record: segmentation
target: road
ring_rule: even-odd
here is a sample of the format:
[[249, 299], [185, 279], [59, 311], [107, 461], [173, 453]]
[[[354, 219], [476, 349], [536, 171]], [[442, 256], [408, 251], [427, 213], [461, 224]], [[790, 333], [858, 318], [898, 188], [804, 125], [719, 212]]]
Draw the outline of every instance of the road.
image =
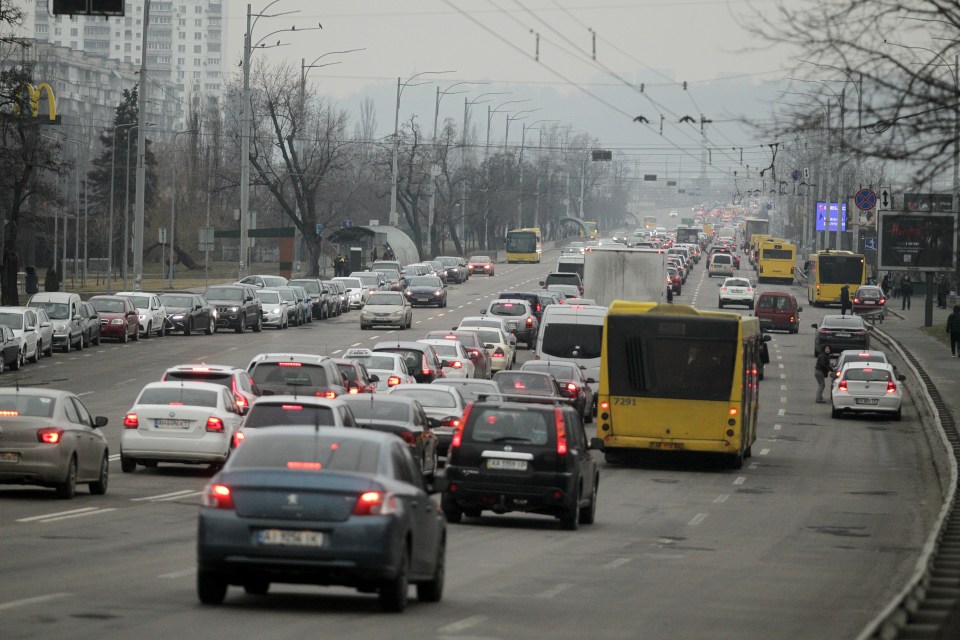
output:
[[[158, 379], [168, 365], [201, 362], [245, 366], [256, 352], [287, 351], [336, 354], [388, 338], [416, 339], [428, 330], [455, 326], [461, 316], [473, 314], [500, 289], [534, 287], [558, 255], [549, 251], [543, 265], [498, 265], [496, 276], [450, 287], [448, 309], [416, 309], [413, 331], [360, 331], [356, 312], [299, 328], [261, 333], [173, 336], [58, 355], [22, 369], [20, 384], [43, 382], [79, 393], [93, 413], [107, 416], [112, 459], [109, 492], [100, 498], [81, 489], [74, 501], [58, 501], [50, 490], [0, 486], [0, 635], [5, 638], [125, 640], [131, 638], [203, 637], [208, 640], [246, 638], [558, 638], [841, 638], [854, 636], [906, 580], [941, 501], [917, 409], [907, 406], [901, 423], [877, 419], [831, 419], [829, 405], [815, 405], [811, 327], [823, 310], [804, 309], [800, 334], [774, 334], [762, 389], [758, 439], [752, 459], [738, 472], [688, 458], [666, 459], [650, 466], [622, 467], [602, 464], [597, 524], [563, 532], [554, 519], [524, 515], [489, 516], [450, 526], [446, 592], [441, 604], [412, 603], [403, 616], [379, 614], [376, 598], [345, 589], [274, 585], [267, 596], [249, 596], [232, 587], [223, 607], [201, 607], [194, 592], [197, 499], [209, 476], [200, 468], [168, 465], [121, 475], [118, 456], [122, 417], [144, 384]], [[701, 262], [675, 302], [716, 309], [716, 280], [707, 278]]]

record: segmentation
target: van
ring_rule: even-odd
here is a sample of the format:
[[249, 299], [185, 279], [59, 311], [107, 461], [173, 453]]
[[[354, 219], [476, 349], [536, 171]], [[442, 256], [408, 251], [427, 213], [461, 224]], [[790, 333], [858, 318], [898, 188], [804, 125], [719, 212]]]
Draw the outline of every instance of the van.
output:
[[787, 331], [791, 333], [799, 333], [799, 315], [802, 309], [794, 295], [784, 292], [771, 291], [762, 293], [756, 298], [754, 315], [759, 318], [762, 330], [774, 329]]
[[564, 304], [544, 306], [542, 319], [533, 357], [540, 360], [551, 361], [573, 362], [581, 366], [585, 377], [594, 381], [588, 384], [595, 394], [598, 386], [604, 318], [607, 312], [607, 307], [594, 305]]
[[734, 276], [734, 261], [732, 256], [727, 253], [716, 253], [711, 256], [708, 268], [708, 274], [711, 278], [716, 275], [721, 276]]
[[84, 319], [81, 313], [82, 300], [78, 294], [63, 292], [40, 292], [30, 297], [27, 307], [39, 307], [45, 310], [53, 325], [53, 345], [60, 348], [65, 352], [69, 352], [72, 348], [83, 349]]
[[584, 277], [584, 267], [585, 259], [583, 255], [577, 254], [567, 254], [559, 256], [556, 267], [555, 272], [562, 272], [577, 273], [582, 280]]

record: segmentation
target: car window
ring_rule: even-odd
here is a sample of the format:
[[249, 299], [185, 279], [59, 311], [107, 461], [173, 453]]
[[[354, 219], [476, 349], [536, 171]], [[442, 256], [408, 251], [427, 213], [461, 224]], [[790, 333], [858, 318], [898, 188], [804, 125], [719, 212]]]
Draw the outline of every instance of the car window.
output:
[[850, 368], [842, 375], [846, 379], [852, 381], [881, 382], [886, 382], [891, 380], [890, 372], [885, 369], [863, 368]]
[[549, 443], [552, 439], [552, 429], [545, 412], [541, 410], [522, 410], [492, 406], [475, 405], [471, 416], [469, 428], [465, 429], [463, 436], [465, 440], [480, 443], [500, 443], [515, 442], [541, 446]]
[[42, 396], [13, 393], [2, 393], [0, 397], [0, 417], [8, 417], [21, 416], [47, 418], [52, 417], [56, 399], [51, 396]]
[[297, 362], [260, 362], [255, 365], [251, 376], [253, 381], [261, 388], [275, 389], [287, 387], [300, 387], [325, 388], [331, 382], [328, 378], [326, 369], [321, 366], [312, 366]]
[[401, 422], [405, 422], [410, 419], [409, 412], [409, 404], [400, 401], [392, 402], [378, 397], [375, 401], [371, 395], [371, 398], [353, 399], [349, 400], [351, 410], [356, 419], [363, 421], [372, 420], [385, 420]]
[[76, 411], [79, 416], [81, 424], [93, 425], [93, 421], [89, 413], [83, 404], [76, 398], [71, 397], [69, 400], [74, 406]]
[[0, 312], [0, 324], [18, 330], [23, 328], [23, 323], [24, 315], [17, 312]]
[[520, 303], [506, 302], [492, 302], [489, 308], [489, 313], [501, 316], [522, 316], [527, 314], [526, 305]]
[[281, 403], [267, 402], [260, 402], [253, 405], [244, 422], [244, 428], [257, 428], [273, 426], [295, 425], [324, 426], [337, 426], [330, 406], [316, 406], [294, 402]]
[[142, 391], [135, 404], [142, 405], [159, 405], [217, 407], [218, 405], [216, 392], [204, 389], [185, 388], [179, 385], [170, 385], [162, 387], [149, 387]]
[[204, 294], [205, 298], [210, 299], [232, 301], [242, 301], [244, 296], [244, 289], [237, 287], [210, 287]]
[[256, 295], [263, 302], [269, 304], [278, 304], [280, 301], [280, 294], [274, 291], [267, 291], [259, 290]]
[[93, 299], [91, 303], [96, 311], [107, 313], [122, 313], [126, 310], [126, 306], [122, 300], [112, 299]]
[[418, 483], [414, 474], [413, 470], [407, 462], [409, 455], [400, 446], [395, 444], [391, 449], [391, 456], [394, 473], [396, 478], [408, 484], [418, 486]]
[[351, 471], [365, 473], [378, 472], [381, 443], [344, 437], [337, 435], [315, 435], [311, 433], [300, 434], [287, 433], [280, 436], [246, 439], [242, 446], [236, 448], [231, 455], [230, 468], [235, 469], [257, 467], [331, 471]]
[[63, 404], [64, 411], [69, 422], [76, 424], [83, 424], [74, 404], [70, 400], [69, 398], [66, 398]]

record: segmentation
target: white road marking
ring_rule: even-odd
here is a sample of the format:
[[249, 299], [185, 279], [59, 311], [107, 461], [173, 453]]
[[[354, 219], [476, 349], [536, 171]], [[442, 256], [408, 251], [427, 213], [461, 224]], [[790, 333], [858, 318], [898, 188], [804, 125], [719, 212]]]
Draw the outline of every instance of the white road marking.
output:
[[780, 409], [777, 415], [780, 416], [784, 416], [785, 414], [785, 409]]
[[781, 397], [780, 400], [781, 403], [787, 403], [787, 397]]
[[95, 507], [83, 508], [67, 511], [24, 518], [16, 520], [19, 522], [28, 522], [46, 519], [47, 518], [63, 516], [82, 513], [97, 510], [96, 506]]
[[415, 321], [415, 324], [419, 324], [423, 322], [420, 320], [417, 321]]
[[781, 385], [781, 391], [786, 391], [787, 389], [787, 385], [783, 384], [785, 385]]
[[196, 568], [191, 568], [178, 571], [160, 575], [158, 577], [162, 579], [176, 579], [189, 576], [196, 573]]
[[573, 587], [574, 585], [570, 583], [560, 583], [554, 587], [544, 592], [540, 593], [537, 597], [542, 598], [552, 598], [561, 593]]
[[757, 469], [758, 467], [757, 463], [751, 463], [748, 468], [751, 469]]
[[374, 340], [380, 338], [380, 336], [378, 335], [374, 336], [370, 336], [372, 337], [369, 339]]
[[780, 374], [780, 379], [786, 379], [786, 375], [784, 374]]
[[189, 494], [196, 493], [194, 490], [182, 490], [174, 492], [139, 498], [131, 499], [131, 501], [153, 501], [164, 500], [184, 496]]
[[[339, 349], [331, 352], [332, 355], [336, 355], [342, 352], [343, 351]], [[359, 344], [361, 343], [356, 343]]]
[[363, 343], [358, 342], [351, 345], [351, 347], [357, 347], [361, 345]]
[[774, 430], [780, 430], [782, 429], [782, 425], [780, 424], [775, 424], [774, 426]]
[[767, 448], [765, 449], [761, 449], [761, 452], [760, 450], [759, 455], [764, 456], [769, 454], [770, 450], [771, 449]]
[[729, 494], [724, 494], [719, 496], [713, 500], [713, 503], [726, 503], [729, 498]]
[[235, 346], [228, 349], [226, 350], [231, 351], [238, 350], [239, 347], [237, 346]]
[[95, 508], [90, 510], [85, 510], [81, 513], [77, 513], [70, 515], [63, 515], [55, 517], [47, 517], [44, 519], [38, 520], [41, 524], [53, 522], [80, 517], [83, 517], [91, 515], [100, 515], [116, 510], [113, 508], [97, 509]]
[[703, 522], [706, 518], [708, 514], [704, 513], [699, 513], [691, 519], [688, 523], [689, 526], [697, 526]]
[[740, 476], [735, 479], [733, 483], [735, 485], [742, 485], [746, 482], [746, 477], [744, 476]]
[[622, 558], [617, 558], [603, 565], [603, 568], [610, 569], [617, 568], [626, 564], [632, 560], [629, 558]]
[[54, 593], [56, 594], [51, 594], [18, 600], [0, 603], [0, 611], [7, 610], [22, 606], [47, 602], [72, 595], [69, 593]]
[[113, 386], [120, 386], [124, 385], [128, 383], [136, 382], [136, 378], [130, 378], [123, 381], [117, 383]]
[[468, 629], [484, 622], [488, 619], [487, 616], [481, 615], [475, 615], [450, 624], [442, 627], [437, 630], [437, 634], [449, 635], [458, 634]]

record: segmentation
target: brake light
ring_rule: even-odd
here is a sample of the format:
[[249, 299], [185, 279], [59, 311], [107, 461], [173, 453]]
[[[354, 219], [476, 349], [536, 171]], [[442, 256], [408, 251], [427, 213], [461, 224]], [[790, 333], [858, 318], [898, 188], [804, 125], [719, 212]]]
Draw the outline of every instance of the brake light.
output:
[[895, 383], [892, 381], [888, 381], [887, 388], [887, 393], [894, 393], [897, 391], [897, 387]]
[[533, 317], [528, 317], [526, 320], [526, 326], [529, 328], [533, 326]]
[[302, 405], [284, 404], [280, 408], [285, 411], [299, 411], [303, 409]]
[[565, 433], [564, 421], [562, 411], [558, 408], [554, 408], [556, 431], [557, 443], [557, 452], [558, 456], [562, 456], [566, 455], [568, 448]]
[[330, 390], [326, 391], [317, 391], [314, 396], [328, 399], [335, 399], [337, 396], [337, 392]]
[[795, 317], [794, 316], [790, 316], [789, 318], [789, 322], [793, 323], [795, 321]]
[[566, 384], [566, 391], [573, 395], [577, 395], [579, 391], [579, 386], [571, 382]]
[[320, 462], [306, 461], [288, 461], [286, 464], [287, 468], [293, 470], [318, 471], [322, 469], [322, 465]]
[[842, 379], [838, 384], [838, 391], [841, 391], [846, 392], [848, 389], [848, 387], [846, 379]]
[[542, 311], [542, 308], [540, 303], [537, 303], [535, 310], [538, 313]]
[[37, 431], [37, 436], [38, 442], [48, 444], [57, 444], [61, 442], [64, 431], [62, 428], [42, 428]]
[[440, 422], [440, 426], [447, 427], [459, 427], [461, 423], [460, 419], [453, 416], [447, 416]]
[[208, 487], [202, 501], [204, 507], [219, 509], [234, 509], [235, 507], [232, 492], [228, 486], [220, 484], [213, 484]]
[[461, 361], [457, 360], [458, 361], [454, 361], [451, 363], [451, 367], [455, 369], [461, 369], [463, 365]]
[[600, 404], [600, 408], [601, 410], [605, 410], [609, 409], [610, 405], [611, 404], [607, 401], [602, 401]]
[[352, 387], [348, 390], [348, 394], [352, 395], [359, 394], [359, 388], [357, 387]]
[[515, 381], [514, 384], [514, 388], [520, 390], [525, 390], [526, 388], [522, 381]]
[[191, 368], [192, 373], [193, 372], [200, 373], [207, 373], [210, 371], [209, 367], [195, 367]]
[[882, 297], [879, 301], [880, 304], [885, 304], [885, 299], [883, 298]]
[[394, 497], [390, 494], [377, 491], [367, 491], [360, 495], [353, 510], [353, 515], [387, 515], [395, 512], [396, 508], [396, 502]]
[[730, 416], [734, 416], [738, 415], [739, 411], [736, 407], [731, 407], [728, 412]]
[[407, 444], [411, 446], [414, 446], [416, 442], [413, 433], [409, 431], [404, 430], [399, 433], [402, 440]]
[[241, 409], [248, 406], [249, 404], [245, 396], [241, 394], [237, 386], [236, 381], [237, 380], [233, 379], [231, 385], [237, 407], [239, 409]]
[[502, 306], [505, 308], [511, 308], [514, 306], [513, 303], [504, 303]]
[[494, 359], [495, 358], [503, 358], [505, 355], [501, 347], [497, 347], [493, 354]]
[[131, 413], [126, 415], [124, 419], [123, 424], [125, 428], [138, 428], [139, 424], [137, 414]]
[[388, 377], [387, 382], [388, 387], [392, 387], [400, 384], [402, 382], [401, 381], [400, 377], [396, 376], [392, 376]]
[[726, 291], [726, 287], [721, 287], [721, 291], [725, 291], [724, 292]]
[[296, 368], [302, 367], [302, 363], [296, 362], [278, 362], [277, 365], [281, 367], [298, 367]]
[[854, 297], [853, 302], [858, 304], [860, 303], [860, 299], [856, 297]]
[[239, 446], [241, 442], [245, 439], [245, 435], [243, 431], [239, 431], [234, 434], [233, 441], [233, 446], [235, 447]]
[[0, 417], [15, 417], [19, 416], [19, 412], [16, 410], [3, 410], [1, 411], [0, 412]]

